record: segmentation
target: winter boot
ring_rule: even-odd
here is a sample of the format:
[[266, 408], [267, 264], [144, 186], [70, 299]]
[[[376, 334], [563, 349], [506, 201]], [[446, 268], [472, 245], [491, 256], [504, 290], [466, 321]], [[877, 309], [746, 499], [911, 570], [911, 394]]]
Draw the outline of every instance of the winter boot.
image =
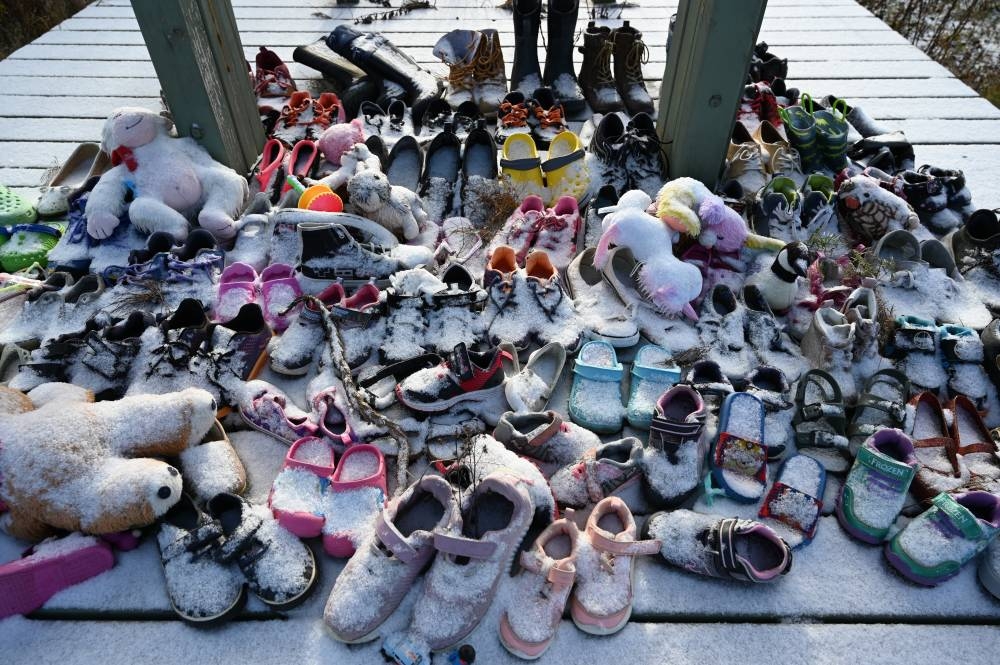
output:
[[614, 75], [611, 68], [611, 58], [614, 48], [614, 43], [611, 37], [611, 29], [605, 26], [596, 26], [592, 20], [583, 35], [584, 44], [579, 50], [584, 54], [578, 79], [587, 101], [594, 113], [605, 114], [623, 110], [622, 100], [615, 85]]
[[514, 0], [513, 6], [515, 50], [510, 86], [512, 91], [517, 90], [527, 98], [531, 97], [534, 91], [542, 85], [542, 78], [537, 53], [541, 6], [540, 0]]
[[629, 25], [629, 21], [624, 21], [623, 25], [613, 32], [614, 52], [614, 66], [615, 80], [625, 106], [630, 114], [642, 112], [652, 115], [654, 111], [653, 102], [645, 86], [641, 64], [648, 58], [648, 51], [642, 39], [642, 33]]
[[549, 0], [548, 9], [548, 50], [543, 78], [545, 85], [552, 88], [557, 101], [561, 103], [568, 113], [575, 114], [584, 110], [586, 101], [578, 84], [573, 67], [573, 44], [579, 8], [579, 0]]
[[473, 92], [475, 100], [483, 114], [489, 117], [495, 116], [498, 108], [507, 92], [507, 82], [503, 54], [498, 33], [493, 29], [482, 30], [482, 35], [477, 51], [474, 66], [475, 87]]

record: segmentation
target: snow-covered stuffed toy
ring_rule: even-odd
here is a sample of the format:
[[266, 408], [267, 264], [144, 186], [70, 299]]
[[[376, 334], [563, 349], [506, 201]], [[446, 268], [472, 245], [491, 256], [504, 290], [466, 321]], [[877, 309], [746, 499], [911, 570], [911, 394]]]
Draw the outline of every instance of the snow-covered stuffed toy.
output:
[[427, 221], [428, 215], [420, 199], [416, 194], [401, 186], [391, 185], [385, 175], [378, 170], [365, 170], [348, 179], [347, 188], [350, 205], [360, 214], [378, 223], [405, 240], [412, 240], [419, 235], [421, 225]]
[[710, 191], [704, 184], [697, 180], [689, 177], [681, 177], [667, 182], [661, 187], [655, 199], [655, 214], [662, 222], [675, 231], [696, 237], [700, 234], [702, 221], [699, 217], [698, 212], [700, 205], [707, 197], [712, 196]]
[[742, 216], [724, 203], [721, 197], [711, 194], [702, 200], [698, 208], [698, 216], [701, 221], [701, 231], [698, 237], [698, 241], [702, 246], [712, 248], [721, 253], [733, 253], [738, 252], [742, 249], [750, 234], [748, 226]]
[[920, 226], [917, 214], [904, 199], [881, 187], [878, 180], [865, 175], [859, 175], [846, 179], [840, 186], [837, 193], [837, 212], [839, 217], [857, 237], [862, 242], [867, 245], [872, 244], [890, 231], [901, 229], [913, 230]]
[[357, 144], [364, 143], [363, 121], [357, 118], [348, 123], [333, 124], [324, 130], [317, 142], [320, 151], [328, 162], [336, 166], [341, 166], [341, 157]]
[[55, 530], [80, 531], [91, 534], [108, 534], [152, 524], [178, 501], [182, 492], [182, 475], [171, 465], [148, 456], [177, 456], [191, 445], [198, 443], [214, 424], [217, 406], [209, 392], [195, 388], [159, 395], [145, 395], [95, 403], [91, 392], [69, 384], [50, 383], [39, 386], [26, 395], [0, 386], [0, 497], [9, 511], [0, 517], [0, 527], [13, 537], [37, 542]]
[[132, 224], [141, 231], [148, 234], [158, 231], [169, 233], [182, 242], [188, 234], [189, 220], [194, 219], [220, 241], [232, 240], [237, 230], [235, 220], [248, 196], [248, 181], [233, 170], [217, 162], [192, 138], [174, 138], [168, 135], [169, 121], [148, 109], [136, 107], [123, 107], [116, 110], [105, 122], [102, 132], [102, 149], [111, 156], [113, 167], [103, 174], [89, 195], [85, 210], [88, 234], [99, 240], [110, 236], [127, 211]]
[[778, 252], [770, 266], [754, 274], [747, 279], [746, 283], [758, 286], [768, 304], [775, 313], [782, 314], [788, 311], [796, 302], [799, 280], [806, 276], [809, 264], [809, 251], [804, 243], [796, 241], [787, 244]]
[[367, 146], [363, 143], [357, 143], [340, 156], [340, 165], [338, 169], [318, 182], [336, 190], [344, 186], [351, 177], [365, 170], [381, 171], [381, 165], [377, 156], [373, 155]]

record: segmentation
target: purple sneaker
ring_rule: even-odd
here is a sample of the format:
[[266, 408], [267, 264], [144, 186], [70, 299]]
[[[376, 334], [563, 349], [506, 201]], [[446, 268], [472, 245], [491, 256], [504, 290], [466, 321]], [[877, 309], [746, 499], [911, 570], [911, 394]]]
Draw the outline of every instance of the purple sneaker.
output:
[[648, 501], [659, 507], [675, 506], [690, 494], [699, 484], [702, 478], [703, 463], [707, 450], [707, 441], [703, 434], [708, 411], [700, 394], [688, 385], [678, 385], [670, 388], [657, 400], [649, 433], [649, 445], [644, 451], [641, 464], [645, 480], [644, 487]]

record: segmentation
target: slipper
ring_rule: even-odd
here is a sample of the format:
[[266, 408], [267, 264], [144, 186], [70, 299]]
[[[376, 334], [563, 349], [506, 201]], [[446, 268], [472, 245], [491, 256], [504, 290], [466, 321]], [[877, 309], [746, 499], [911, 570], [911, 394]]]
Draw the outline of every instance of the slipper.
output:
[[963, 464], [969, 471], [969, 483], [962, 489], [970, 489], [987, 491], [1000, 495], [1000, 458], [998, 447], [975, 405], [968, 397], [960, 395], [951, 400], [950, 407], [952, 413], [951, 426], [952, 437], [956, 443], [956, 450]]
[[[299, 140], [294, 146], [288, 157], [286, 167], [286, 174], [297, 178], [302, 182], [311, 175], [314, 164], [319, 154], [319, 150], [316, 143], [310, 140]], [[281, 189], [282, 196], [292, 188], [286, 177]]]
[[561, 375], [566, 359], [566, 350], [560, 342], [552, 342], [531, 353], [527, 362], [520, 372], [508, 380], [505, 386], [505, 394], [510, 407], [517, 412], [543, 412]]
[[290, 310], [292, 303], [302, 295], [302, 289], [294, 275], [294, 268], [286, 264], [274, 264], [267, 267], [260, 275], [260, 289], [264, 314], [267, 321], [276, 332], [280, 332], [286, 329], [290, 323], [289, 318], [294, 309]]
[[62, 234], [58, 228], [44, 224], [33, 223], [31, 224], [18, 224], [6, 229], [9, 239], [0, 246], [0, 265], [6, 272], [17, 272], [37, 263], [43, 266], [47, 265], [47, 255], [57, 244]]
[[64, 214], [69, 210], [68, 196], [75, 190], [81, 187], [93, 173], [93, 169], [102, 153], [98, 143], [86, 142], [77, 145], [74, 150], [48, 184], [40, 189], [40, 197], [35, 205], [38, 216], [45, 217]]
[[795, 455], [785, 461], [778, 472], [778, 476], [768, 493], [757, 515], [781, 536], [786, 543], [794, 549], [807, 544], [814, 538], [821, 514], [826, 483], [826, 471], [817, 460], [803, 455]]
[[649, 430], [657, 402], [662, 394], [681, 379], [681, 370], [668, 351], [659, 346], [648, 344], [641, 347], [636, 353], [631, 370], [631, 378], [626, 413], [629, 424], [638, 429]]
[[816, 369], [808, 372], [800, 378], [796, 392], [796, 413], [793, 419], [796, 445], [800, 453], [812, 457], [821, 463], [828, 472], [844, 473], [849, 467], [849, 441], [845, 435], [846, 417], [843, 396], [838, 383], [828, 372]]
[[546, 190], [541, 167], [541, 163], [535, 143], [530, 134], [519, 133], [508, 136], [503, 144], [500, 165], [502, 173], [509, 177], [515, 189], [517, 200], [523, 200], [530, 195], [534, 195], [545, 198]]
[[722, 494], [740, 503], [754, 503], [763, 495], [767, 482], [767, 448], [763, 443], [765, 411], [764, 404], [756, 397], [748, 393], [734, 393], [726, 397], [721, 410], [717, 435], [710, 456], [711, 473], [706, 478], [706, 501], [710, 506], [714, 495]]
[[886, 369], [877, 372], [868, 379], [853, 411], [850, 423], [846, 431], [850, 441], [850, 451], [853, 456], [868, 437], [881, 428], [902, 428], [905, 420], [905, 409], [910, 390], [910, 381], [906, 375], [894, 369]]
[[907, 420], [911, 422], [909, 433], [913, 443], [914, 451], [920, 466], [910, 488], [914, 496], [923, 501], [929, 501], [940, 493], [954, 491], [966, 485], [969, 480], [969, 472], [958, 456], [957, 445], [951, 434], [943, 408], [935, 394], [927, 391], [914, 395], [906, 408]]
[[252, 266], [240, 262], [236, 262], [226, 267], [219, 280], [218, 294], [214, 311], [216, 321], [228, 321], [234, 318], [245, 304], [254, 303], [257, 299], [257, 288], [258, 275]]
[[326, 520], [322, 530], [324, 551], [331, 556], [343, 558], [352, 556], [365, 537], [372, 529], [376, 518], [381, 512], [387, 496], [385, 460], [381, 451], [373, 445], [363, 444], [349, 447], [342, 456], [323, 494], [323, 509]]
[[[284, 145], [280, 140], [272, 138], [265, 143], [257, 170], [254, 178], [257, 182], [257, 191], [265, 193], [272, 202], [276, 201], [279, 189], [275, 186], [282, 174], [278, 170], [284, 166], [287, 151]], [[284, 176], [280, 178], [280, 182], [284, 183]], [[281, 188], [282, 192], [287, 190]]]
[[197, 445], [191, 445], [179, 455], [185, 491], [201, 502], [206, 502], [220, 492], [229, 492], [241, 494], [246, 490], [247, 482], [246, 471], [227, 434], [221, 423], [217, 419]]
[[335, 453], [328, 440], [310, 436], [298, 440], [289, 448], [283, 465], [274, 480], [268, 498], [268, 505], [277, 521], [286, 529], [300, 538], [310, 538], [320, 536], [325, 522], [323, 507], [323, 494], [335, 469]]
[[590, 186], [590, 175], [584, 159], [585, 154], [578, 136], [570, 131], [562, 131], [551, 141], [548, 151], [548, 159], [541, 163], [548, 190], [548, 205], [554, 207], [561, 197], [570, 196], [582, 204]]
[[573, 421], [595, 432], [602, 433], [612, 433], [621, 430], [624, 416], [624, 409], [621, 403], [621, 389], [620, 385], [623, 373], [623, 366], [618, 360], [614, 347], [604, 341], [589, 341], [582, 346], [574, 366], [574, 379], [569, 400], [569, 415]]

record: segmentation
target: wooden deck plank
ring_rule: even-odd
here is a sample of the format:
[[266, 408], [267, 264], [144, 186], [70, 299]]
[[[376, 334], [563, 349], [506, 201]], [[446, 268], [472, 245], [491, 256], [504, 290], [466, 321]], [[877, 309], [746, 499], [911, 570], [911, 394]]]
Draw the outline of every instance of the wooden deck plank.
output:
[[1000, 118], [1000, 110], [986, 99], [963, 97], [959, 98], [921, 97], [904, 99], [868, 97], [855, 97], [848, 100], [851, 105], [859, 106], [875, 119], [890, 120], [909, 118], [946, 118], [961, 119]]
[[846, 98], [863, 97], [874, 97], [898, 99], [913, 97], [978, 97], [977, 93], [959, 80], [954, 78], [912, 79], [865, 79], [857, 80], [829, 78], [819, 79], [788, 79], [788, 84], [817, 97], [832, 93]]
[[115, 97], [93, 96], [14, 96], [0, 95], [0, 117], [16, 118], [20, 117], [83, 118], [106, 118], [112, 109], [119, 106], [142, 106], [156, 109], [160, 104], [159, 97]]

